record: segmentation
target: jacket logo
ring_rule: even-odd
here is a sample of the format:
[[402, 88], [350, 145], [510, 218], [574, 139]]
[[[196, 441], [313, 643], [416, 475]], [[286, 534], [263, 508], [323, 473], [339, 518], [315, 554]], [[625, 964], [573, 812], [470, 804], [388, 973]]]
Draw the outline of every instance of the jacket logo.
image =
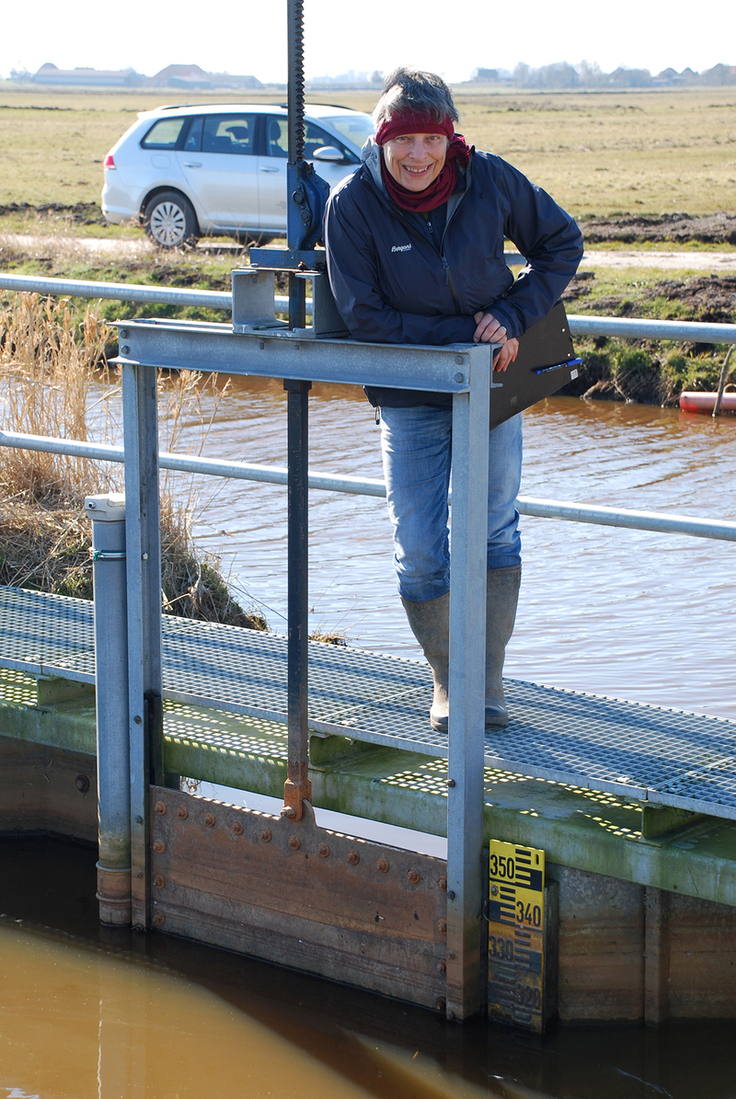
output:
[[410, 251], [412, 247], [411, 243], [399, 246], [395, 245], [391, 247], [391, 253], [404, 252]]

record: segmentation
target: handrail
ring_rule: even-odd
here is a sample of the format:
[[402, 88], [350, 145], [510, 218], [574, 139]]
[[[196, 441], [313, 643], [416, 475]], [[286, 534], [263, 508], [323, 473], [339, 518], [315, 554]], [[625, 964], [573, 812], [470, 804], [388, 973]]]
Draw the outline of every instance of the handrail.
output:
[[[226, 292], [163, 287], [144, 285], [39, 277], [0, 273], [0, 289], [51, 294], [67, 294], [73, 296], [183, 306], [194, 306], [225, 310], [232, 309], [232, 293]], [[630, 339], [660, 339], [687, 342], [691, 341], [719, 344], [736, 344], [736, 324], [606, 317], [590, 315], [568, 314], [571, 335], [614, 336]], [[276, 295], [274, 303], [285, 312], [288, 308], [288, 297]]]
[[[521, 496], [515, 501], [518, 512], [528, 516], [719, 540], [736, 541], [736, 522], [670, 514], [548, 500]], [[175, 471], [286, 485], [288, 476], [286, 468], [161, 452], [159, 456], [159, 467]], [[0, 431], [0, 445], [41, 452], [62, 454], [120, 463], [124, 462], [124, 448], [82, 441]], [[385, 483], [381, 480], [332, 475], [310, 469], [308, 473], [308, 486], [313, 489], [376, 497], [386, 497]]]

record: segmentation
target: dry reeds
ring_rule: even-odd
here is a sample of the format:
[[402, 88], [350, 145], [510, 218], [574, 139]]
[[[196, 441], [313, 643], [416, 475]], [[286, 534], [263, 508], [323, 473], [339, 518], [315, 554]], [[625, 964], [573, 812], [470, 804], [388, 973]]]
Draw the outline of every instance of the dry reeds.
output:
[[[17, 294], [0, 314], [0, 407], [6, 432], [86, 440], [93, 383], [108, 383], [110, 400], [118, 391], [117, 380], [105, 367], [104, 349], [111, 333], [94, 308], [88, 306], [80, 316], [69, 300], [41, 299], [37, 294]], [[92, 597], [91, 528], [83, 509], [85, 496], [119, 489], [121, 477], [102, 462], [0, 446], [0, 584], [88, 598]], [[197, 554], [191, 538], [190, 519], [195, 502], [191, 491], [178, 499], [164, 490], [162, 504], [162, 605], [165, 612], [265, 630], [263, 617], [247, 613], [231, 599], [217, 561]], [[169, 441], [175, 441], [184, 412], [197, 400], [201, 376], [184, 371], [165, 382], [168, 409], [163, 413], [169, 426]]]

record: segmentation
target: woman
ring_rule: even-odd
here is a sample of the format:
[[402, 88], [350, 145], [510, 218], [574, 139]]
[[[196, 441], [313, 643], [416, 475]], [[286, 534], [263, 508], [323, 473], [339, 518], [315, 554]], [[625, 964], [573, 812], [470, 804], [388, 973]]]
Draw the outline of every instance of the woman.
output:
[[[337, 305], [353, 338], [365, 341], [422, 344], [492, 342], [500, 345], [493, 368], [504, 372], [516, 357], [519, 335], [550, 311], [576, 270], [582, 254], [582, 238], [573, 220], [545, 193], [497, 156], [473, 150], [453, 129], [458, 117], [448, 86], [435, 74], [401, 68], [388, 77], [373, 116], [377, 136], [363, 148], [363, 166], [337, 188], [327, 204], [325, 234], [330, 281]], [[434, 692], [429, 721], [435, 730], [448, 730], [449, 582], [448, 492], [451, 466], [452, 398], [448, 395], [412, 390], [366, 387], [367, 397], [379, 410], [389, 513], [394, 529], [394, 560], [401, 599], [413, 632], [433, 670]], [[485, 726], [505, 726], [509, 720], [501, 684], [504, 653], [514, 625], [521, 573], [520, 541], [515, 501], [520, 485], [522, 452], [521, 417], [516, 416], [490, 431]], [[504, 236], [513, 241], [528, 261], [516, 283], [504, 260]]]

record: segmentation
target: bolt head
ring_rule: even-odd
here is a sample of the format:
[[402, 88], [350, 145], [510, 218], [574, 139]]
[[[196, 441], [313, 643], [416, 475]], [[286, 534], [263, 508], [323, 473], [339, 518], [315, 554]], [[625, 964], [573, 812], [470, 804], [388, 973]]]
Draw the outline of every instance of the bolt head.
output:
[[440, 877], [438, 880], [438, 886], [441, 891], [446, 892], [447, 888], [447, 881], [446, 877]]
[[232, 829], [233, 833], [237, 835], [241, 835], [244, 831], [244, 827], [242, 821], [237, 820], [232, 824]]
[[162, 875], [158, 874], [153, 877], [153, 884], [155, 888], [160, 889], [164, 888], [165, 884], [165, 880]]
[[407, 873], [407, 877], [409, 882], [413, 884], [417, 884], [420, 880], [420, 875], [418, 871], [414, 869], [410, 869]]
[[346, 861], [351, 865], [357, 865], [360, 860], [360, 856], [357, 850], [351, 850], [347, 852]]
[[187, 819], [188, 815], [188, 811], [186, 807], [182, 805], [180, 805], [177, 810], [179, 818], [183, 819]]
[[211, 827], [215, 826], [215, 816], [211, 813], [207, 812], [204, 816], [204, 822], [206, 826]]
[[330, 854], [330, 849], [328, 845], [324, 843], [320, 843], [317, 848], [318, 855], [322, 858], [327, 858]]
[[376, 863], [376, 866], [379, 871], [383, 873], [387, 873], [390, 865], [387, 859], [383, 858], [379, 858]]
[[165, 815], [167, 810], [165, 803], [161, 801], [157, 801], [154, 806], [154, 810], [156, 814], [161, 815]]
[[295, 835], [289, 836], [288, 845], [292, 850], [298, 850], [301, 846], [301, 841], [299, 837]]
[[158, 926], [162, 926], [165, 922], [166, 916], [162, 913], [156, 913], [153, 917], [153, 921], [154, 925]]
[[447, 934], [447, 921], [441, 918], [437, 923], [437, 929], [440, 934]]
[[272, 834], [271, 830], [267, 829], [263, 829], [260, 833], [260, 838], [261, 842], [266, 843], [271, 842], [272, 838]]
[[155, 840], [152, 846], [153, 850], [158, 853], [163, 853], [165, 850], [165, 843], [161, 840]]

